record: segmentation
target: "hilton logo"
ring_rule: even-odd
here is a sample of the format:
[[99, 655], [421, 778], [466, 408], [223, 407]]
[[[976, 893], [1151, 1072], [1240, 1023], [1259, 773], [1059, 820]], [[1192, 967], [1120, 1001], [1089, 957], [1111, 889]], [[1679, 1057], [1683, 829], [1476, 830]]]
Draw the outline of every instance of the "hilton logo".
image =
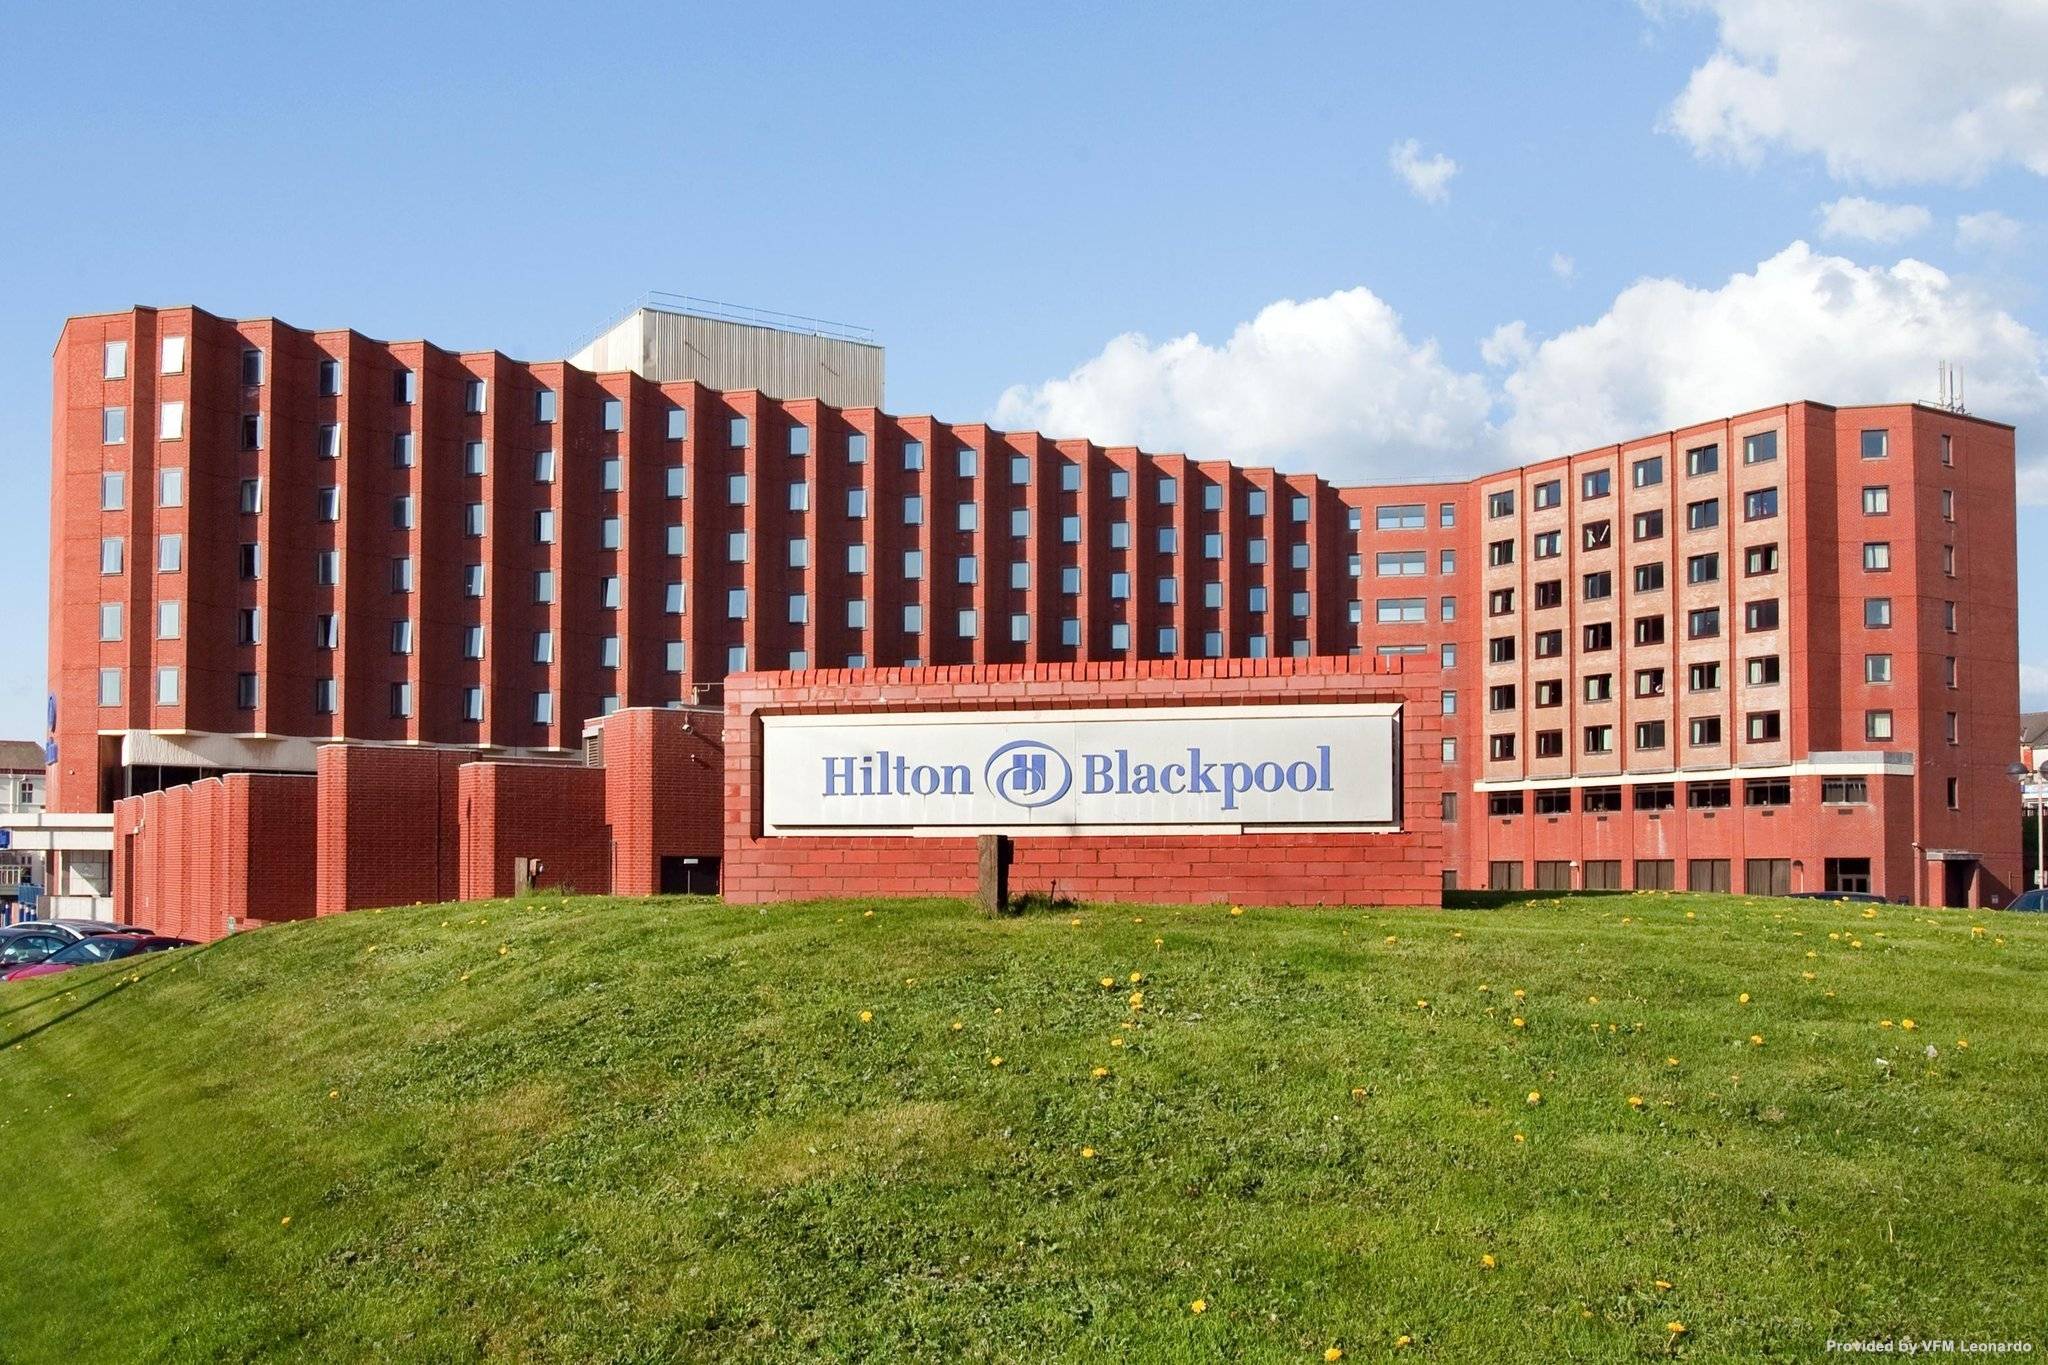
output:
[[1003, 744], [992, 754], [985, 768], [985, 779], [991, 792], [1013, 805], [1029, 810], [1049, 805], [1065, 796], [1072, 784], [1072, 768], [1064, 756], [1045, 742], [1026, 739]]

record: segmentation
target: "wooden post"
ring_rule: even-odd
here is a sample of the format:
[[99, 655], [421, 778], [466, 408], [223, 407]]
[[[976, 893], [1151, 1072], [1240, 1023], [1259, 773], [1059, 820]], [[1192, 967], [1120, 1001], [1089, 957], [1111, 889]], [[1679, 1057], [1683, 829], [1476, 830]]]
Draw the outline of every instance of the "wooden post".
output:
[[995, 917], [1006, 913], [1008, 906], [1007, 875], [1009, 858], [1008, 837], [997, 834], [977, 835], [978, 873], [977, 905], [986, 916]]

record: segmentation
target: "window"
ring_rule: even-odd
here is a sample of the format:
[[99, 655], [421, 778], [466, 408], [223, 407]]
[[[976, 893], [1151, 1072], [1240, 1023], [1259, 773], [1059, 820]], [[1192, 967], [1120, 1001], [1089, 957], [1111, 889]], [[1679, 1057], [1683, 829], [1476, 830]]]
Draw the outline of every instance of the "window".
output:
[[410, 619], [401, 619], [391, 622], [391, 653], [395, 655], [409, 655], [413, 650], [413, 627]]
[[537, 604], [549, 604], [555, 600], [554, 573], [550, 570], [540, 570], [533, 573], [533, 601]]
[[179, 669], [175, 667], [159, 667], [156, 672], [155, 702], [161, 706], [173, 706], [178, 704], [180, 682]]
[[1562, 537], [1560, 531], [1549, 531], [1536, 534], [1532, 539], [1532, 557], [1539, 560], [1556, 557], [1561, 554]]
[[1582, 632], [1582, 651], [1590, 653], [1604, 652], [1613, 649], [1613, 622], [1598, 622], [1585, 625]]
[[168, 533], [158, 537], [157, 572], [162, 573], [174, 573], [180, 571], [182, 564], [182, 535], [174, 533]]
[[[1585, 727], [1582, 734], [1582, 743], [1583, 751], [1588, 754], [1603, 754], [1613, 752], [1613, 726], [1604, 724]], [[1590, 810], [1595, 808], [1589, 805], [1585, 808]]]
[[1956, 633], [1959, 629], [1957, 604], [1952, 601], [1944, 601], [1943, 610], [1944, 630], [1949, 633]]
[[1716, 661], [1692, 663], [1688, 668], [1688, 692], [1699, 692], [1720, 690], [1721, 682], [1721, 664]]
[[1879, 486], [1864, 486], [1862, 490], [1862, 510], [1865, 515], [1884, 515], [1890, 513], [1889, 486]]
[[183, 400], [170, 400], [160, 403], [158, 431], [160, 440], [178, 440], [183, 438], [185, 407]]
[[[974, 532], [978, 527], [978, 505], [970, 502], [963, 502], [956, 506], [956, 529], [965, 532]], [[1116, 526], [1123, 526], [1125, 545], [1117, 545], [1114, 533], [1111, 542], [1117, 548], [1126, 548], [1128, 541], [1128, 523], [1115, 523], [1112, 528], [1114, 532]]]
[[122, 640], [122, 604], [114, 602], [101, 604], [99, 612], [99, 639], [103, 642], [116, 642]]
[[1499, 588], [1488, 591], [1488, 615], [1497, 617], [1510, 614], [1514, 611], [1515, 593], [1514, 588]]
[[1778, 656], [1755, 656], [1746, 660], [1746, 682], [1752, 686], [1769, 686], [1778, 684], [1781, 680], [1781, 664]]
[[1423, 614], [1423, 598], [1380, 598], [1374, 605], [1374, 618], [1384, 626], [1395, 624], [1414, 624], [1426, 618]]
[[1590, 674], [1584, 678], [1583, 695], [1585, 701], [1593, 703], [1611, 701], [1613, 693], [1613, 674], [1609, 673]]
[[1582, 595], [1584, 600], [1591, 601], [1606, 600], [1612, 597], [1612, 572], [1603, 570], [1584, 575], [1582, 582]]
[[1636, 488], [1642, 488], [1660, 485], [1664, 477], [1664, 464], [1662, 456], [1652, 456], [1635, 461], [1631, 468], [1632, 485]]
[[1498, 518], [1512, 515], [1515, 507], [1515, 497], [1513, 489], [1491, 492], [1487, 496], [1487, 513], [1489, 518]]
[[1632, 522], [1632, 532], [1634, 540], [1638, 542], [1659, 539], [1664, 535], [1664, 524], [1663, 513], [1660, 509], [1636, 513]]
[[1381, 505], [1375, 509], [1375, 526], [1379, 531], [1402, 530], [1419, 530], [1424, 528], [1424, 507], [1420, 504]]
[[1572, 793], [1570, 788], [1545, 788], [1534, 791], [1534, 812], [1543, 815], [1568, 814], [1572, 808]]
[[1607, 497], [1611, 493], [1612, 471], [1607, 469], [1596, 469], [1583, 472], [1581, 476], [1582, 499], [1591, 500]]
[[1868, 802], [1867, 779], [1862, 777], [1835, 777], [1821, 779], [1821, 802], [1828, 805], [1864, 804]]
[[123, 444], [126, 439], [126, 423], [127, 411], [125, 407], [113, 406], [102, 409], [102, 436], [103, 444]]
[[1953, 466], [1954, 462], [1953, 439], [1952, 435], [1945, 433], [1940, 436], [1940, 461], [1943, 466]]
[[1762, 432], [1745, 437], [1743, 443], [1743, 464], [1752, 465], [1776, 460], [1778, 453], [1777, 432]]
[[1491, 861], [1489, 865], [1489, 877], [1487, 889], [1501, 891], [1519, 891], [1523, 889], [1523, 865], [1517, 861]]
[[1488, 815], [1493, 816], [1521, 815], [1524, 811], [1524, 794], [1520, 791], [1496, 791], [1488, 794]]
[[102, 706], [117, 706], [121, 704], [121, 687], [123, 674], [119, 668], [101, 668], [98, 677], [98, 703]]
[[414, 515], [413, 508], [413, 501], [410, 495], [400, 495], [392, 499], [391, 508], [391, 524], [394, 529], [412, 529]]
[[186, 339], [183, 335], [162, 337], [160, 348], [160, 373], [167, 375], [182, 373], [185, 367]]
[[408, 431], [394, 433], [392, 441], [392, 463], [395, 468], [410, 468], [415, 464], [413, 434]]
[[240, 578], [244, 580], [254, 580], [261, 577], [262, 548], [258, 543], [242, 543], [239, 548], [238, 562]]
[[1638, 811], [1661, 811], [1674, 809], [1676, 805], [1675, 787], [1671, 783], [1639, 784], [1633, 790], [1632, 808]]
[[103, 379], [116, 380], [125, 378], [127, 369], [127, 342], [123, 340], [111, 340], [103, 343]]
[[1427, 557], [1425, 551], [1413, 550], [1409, 551], [1380, 551], [1375, 558], [1375, 571], [1378, 576], [1389, 577], [1420, 576], [1427, 572]]
[[1666, 636], [1665, 617], [1659, 614], [1635, 618], [1633, 625], [1633, 635], [1634, 643], [1639, 646], [1655, 645], [1664, 643]]
[[1686, 453], [1686, 472], [1689, 477], [1698, 477], [1716, 472], [1719, 468], [1717, 443], [1689, 449]]
[[1496, 664], [1511, 662], [1516, 658], [1516, 636], [1499, 636], [1488, 639], [1488, 662]]
[[1944, 575], [1952, 578], [1956, 576], [1957, 566], [1956, 547], [1952, 545], [1943, 545], [1942, 550], [1942, 567]]
[[485, 566], [481, 564], [469, 564], [464, 567], [463, 593], [466, 598], [482, 598], [485, 590]]
[[1634, 590], [1639, 593], [1655, 592], [1663, 588], [1665, 579], [1663, 562], [1655, 562], [1636, 566], [1633, 576]]
[[1582, 542], [1583, 548], [1590, 551], [1608, 548], [1611, 543], [1611, 522], [1605, 518], [1586, 524], [1582, 527]]
[[1561, 757], [1564, 751], [1563, 731], [1557, 729], [1537, 730], [1534, 736], [1536, 758], [1550, 758]]
[[1890, 684], [1893, 680], [1893, 671], [1892, 656], [1887, 653], [1875, 653], [1865, 655], [1865, 683], [1876, 684]]
[[1718, 526], [1719, 522], [1720, 503], [1718, 499], [1706, 499], [1690, 503], [1687, 507], [1687, 529], [1693, 531], [1708, 529]]
[[1945, 522], [1952, 522], [1956, 521], [1955, 498], [1954, 490], [1944, 489], [1940, 493], [1939, 503], [1940, 507], [1940, 515]]
[[1687, 637], [1694, 640], [1716, 638], [1721, 634], [1719, 608], [1705, 608], [1689, 610], [1687, 618]]
[[1534, 653], [1537, 658], [1553, 658], [1561, 656], [1563, 652], [1563, 631], [1559, 629], [1550, 629], [1537, 632], [1533, 637]]
[[1586, 813], [1615, 813], [1622, 809], [1621, 788], [1617, 786], [1590, 786], [1582, 789], [1580, 793], [1580, 810]]
[[125, 475], [119, 472], [109, 471], [101, 475], [101, 511], [116, 511], [123, 510], [125, 502]]
[[1666, 690], [1666, 676], [1663, 667], [1636, 669], [1634, 676], [1634, 695], [1639, 698], [1662, 697]]
[[1545, 510], [1561, 505], [1561, 481], [1553, 479], [1538, 483], [1532, 489], [1531, 507], [1535, 510]]
[[341, 392], [341, 365], [339, 360], [331, 358], [323, 358], [318, 362], [317, 377], [317, 391], [320, 396], [338, 396]]
[[1889, 628], [1892, 623], [1892, 600], [1887, 597], [1871, 597], [1864, 600], [1864, 622], [1866, 627], [1874, 629]]
[[1777, 572], [1779, 565], [1779, 550], [1776, 542], [1746, 547], [1744, 554], [1745, 575], [1750, 576], [1759, 576]]
[[1768, 807], [1789, 806], [1792, 800], [1791, 780], [1787, 777], [1745, 779], [1744, 788], [1744, 804], [1748, 807]]
[[1686, 804], [1688, 809], [1724, 809], [1732, 807], [1732, 783], [1725, 780], [1690, 782], [1686, 788]]
[[336, 550], [317, 550], [314, 557], [315, 579], [316, 586], [331, 587], [339, 584], [339, 555]]
[[1775, 711], [1749, 713], [1746, 718], [1746, 734], [1749, 742], [1775, 742], [1781, 739], [1782, 733], [1780, 713]]
[[1727, 859], [1688, 859], [1687, 886], [1688, 891], [1728, 893], [1731, 888], [1731, 861]]
[[1498, 712], [1515, 710], [1517, 703], [1517, 687], [1513, 684], [1501, 684], [1488, 687], [1488, 710]]
[[1860, 435], [1860, 453], [1862, 459], [1879, 459], [1886, 458], [1888, 454], [1888, 430], [1863, 430]]
[[1886, 708], [1865, 711], [1865, 737], [1867, 741], [1882, 742], [1891, 740], [1894, 736], [1893, 713]]
[[463, 658], [471, 661], [483, 659], [485, 653], [485, 628], [481, 625], [472, 625], [464, 627]]
[[1501, 567], [1512, 565], [1514, 561], [1514, 542], [1510, 540], [1491, 541], [1488, 546], [1488, 567]]
[[600, 548], [606, 550], [616, 550], [620, 548], [622, 533], [622, 519], [615, 516], [600, 518]]
[[1778, 490], [1774, 488], [1748, 491], [1744, 496], [1745, 521], [1756, 521], [1777, 517], [1779, 508]]
[[555, 536], [555, 514], [552, 510], [544, 509], [534, 513], [534, 538], [536, 543], [543, 544], [553, 543]]
[[[1688, 723], [1688, 736], [1689, 744], [1694, 747], [1705, 747], [1716, 746], [1722, 743], [1722, 720], [1718, 717], [1700, 717], [1691, 719]], [[1727, 804], [1725, 800], [1721, 804]]]
[[1558, 579], [1540, 580], [1534, 585], [1533, 602], [1534, 607], [1539, 610], [1555, 608], [1562, 604], [1562, 581]]
[[1757, 599], [1745, 604], [1745, 630], [1751, 632], [1769, 631], [1778, 628], [1780, 621], [1779, 599]]

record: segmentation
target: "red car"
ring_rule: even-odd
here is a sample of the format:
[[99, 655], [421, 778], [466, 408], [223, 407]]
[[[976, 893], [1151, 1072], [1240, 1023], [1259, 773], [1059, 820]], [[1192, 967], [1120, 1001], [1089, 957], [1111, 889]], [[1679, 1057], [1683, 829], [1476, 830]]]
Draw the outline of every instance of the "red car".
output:
[[76, 967], [195, 945], [194, 941], [153, 934], [100, 934], [74, 942], [44, 960], [7, 971], [0, 977], [0, 981], [15, 981], [64, 972]]

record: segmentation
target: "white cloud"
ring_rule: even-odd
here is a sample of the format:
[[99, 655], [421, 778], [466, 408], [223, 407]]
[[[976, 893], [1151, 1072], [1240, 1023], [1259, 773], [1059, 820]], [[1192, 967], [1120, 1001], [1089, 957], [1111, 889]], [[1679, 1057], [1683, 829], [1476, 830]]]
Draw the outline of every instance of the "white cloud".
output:
[[2020, 688], [2022, 708], [2031, 710], [2048, 709], [2048, 664], [2027, 663], [2023, 661], [2020, 665]]
[[1959, 215], [1956, 224], [1956, 240], [1959, 247], [1982, 250], [2008, 250], [2018, 245], [2023, 233], [2023, 227], [2019, 222], [1996, 210], [1987, 210], [1979, 213]]
[[1509, 412], [1502, 428], [1508, 450], [1522, 459], [1551, 455], [1784, 401], [1810, 399], [1842, 405], [1900, 401], [1933, 396], [1936, 363], [1947, 359], [1966, 368], [1972, 410], [2035, 432], [2048, 417], [2048, 340], [1939, 269], [1909, 258], [1889, 267], [1867, 266], [1796, 243], [1717, 288], [1698, 288], [1673, 279], [1644, 279], [1625, 289], [1599, 319], [1541, 342], [1504, 382]]
[[1845, 196], [1821, 207], [1820, 233], [1823, 237], [1856, 239], [1876, 243], [1896, 243], [1921, 234], [1931, 225], [1932, 216], [1924, 206], [1909, 204], [1890, 204], [1856, 196]]
[[1543, 340], [1521, 321], [1504, 322], [1478, 343], [1486, 370], [1462, 371], [1446, 363], [1435, 342], [1411, 340], [1399, 316], [1367, 288], [1270, 305], [1217, 345], [1191, 334], [1156, 344], [1134, 333], [1117, 338], [1066, 376], [1005, 391], [992, 418], [997, 425], [1317, 473], [1337, 483], [1420, 477], [1464, 477], [1517, 461], [1549, 457], [1782, 402], [1811, 399], [1843, 406], [1932, 397], [1937, 361], [1963, 366], [1972, 411], [2021, 428], [2021, 500], [2048, 504], [2048, 341], [1964, 283], [1916, 259], [1868, 267], [1797, 241], [1751, 270], [1710, 288], [1667, 278], [1642, 279], [1621, 292], [1596, 319]]
[[1551, 271], [1559, 280], [1568, 283], [1574, 280], [1576, 273], [1576, 265], [1573, 258], [1563, 253], [1553, 253], [1549, 263]]
[[1410, 139], [1392, 146], [1388, 156], [1389, 167], [1401, 178], [1416, 197], [1430, 203], [1443, 203], [1449, 198], [1449, 182], [1459, 169], [1455, 161], [1440, 152], [1424, 158], [1418, 140]]
[[1369, 290], [1359, 287], [1312, 300], [1274, 302], [1216, 346], [1191, 333], [1155, 344], [1137, 333], [1119, 336], [1064, 378], [1008, 389], [996, 403], [995, 423], [1073, 437], [1309, 470], [1344, 483], [1413, 475], [1441, 466], [1456, 477], [1478, 471], [1477, 455], [1490, 446], [1488, 385], [1479, 376], [1459, 373], [1445, 363], [1433, 341], [1411, 342], [1394, 310]]
[[1832, 175], [1882, 184], [1970, 182], [2008, 162], [2048, 176], [2048, 6], [2039, 0], [1798, 0], [1645, 0], [1646, 9], [1706, 11], [1718, 20], [1719, 48], [1694, 71], [1664, 120], [1698, 152], [1754, 165], [1771, 148], [1823, 156]]

